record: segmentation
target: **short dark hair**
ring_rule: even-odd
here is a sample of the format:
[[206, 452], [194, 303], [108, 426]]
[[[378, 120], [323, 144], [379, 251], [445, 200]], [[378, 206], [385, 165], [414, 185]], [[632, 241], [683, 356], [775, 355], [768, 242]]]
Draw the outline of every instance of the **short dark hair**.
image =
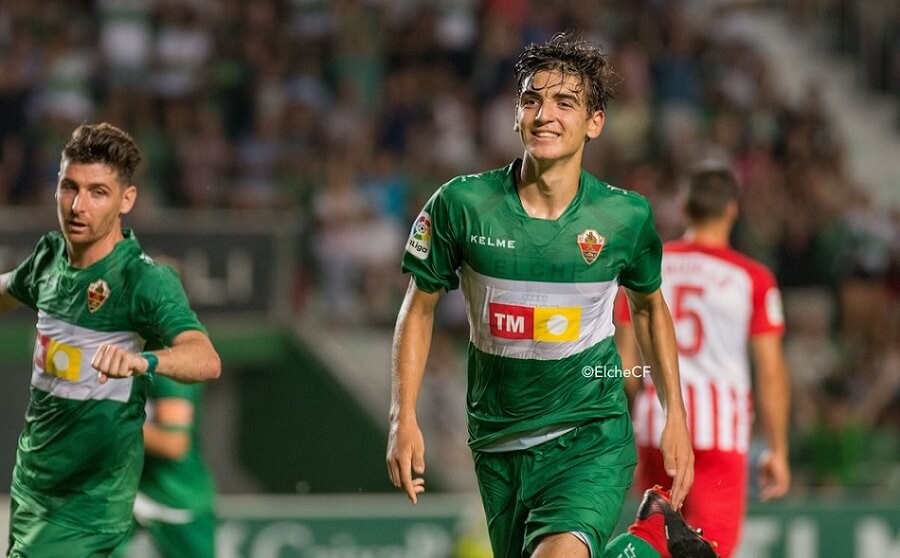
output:
[[605, 54], [582, 38], [571, 33], [558, 33], [546, 42], [529, 44], [520, 55], [515, 65], [515, 71], [517, 82], [517, 96], [521, 96], [526, 80], [539, 71], [555, 70], [567, 75], [578, 76], [585, 88], [587, 108], [589, 115], [598, 110], [604, 110], [608, 101], [613, 95], [613, 82], [614, 74]]
[[103, 163], [115, 170], [121, 182], [125, 185], [130, 185], [137, 167], [142, 159], [140, 152], [135, 142], [130, 135], [115, 126], [104, 122], [99, 124], [83, 124], [74, 130], [71, 137], [62, 152], [62, 159], [72, 162], [85, 164], [96, 163]]
[[729, 202], [738, 198], [738, 188], [734, 174], [728, 169], [696, 170], [690, 177], [686, 208], [687, 215], [694, 223], [722, 216]]

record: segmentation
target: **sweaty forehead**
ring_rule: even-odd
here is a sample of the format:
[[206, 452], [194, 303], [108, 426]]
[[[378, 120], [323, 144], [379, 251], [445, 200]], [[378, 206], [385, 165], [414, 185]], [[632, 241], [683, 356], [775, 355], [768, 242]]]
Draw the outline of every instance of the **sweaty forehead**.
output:
[[554, 95], [562, 93], [568, 93], [576, 95], [579, 99], [583, 99], [584, 90], [582, 78], [580, 76], [563, 72], [559, 70], [539, 70], [527, 78], [523, 85], [523, 91], [535, 91], [547, 94]]
[[119, 177], [116, 169], [105, 163], [101, 162], [82, 162], [70, 160], [64, 157], [61, 162], [60, 168], [58, 176], [59, 180], [67, 179], [74, 182], [119, 184]]

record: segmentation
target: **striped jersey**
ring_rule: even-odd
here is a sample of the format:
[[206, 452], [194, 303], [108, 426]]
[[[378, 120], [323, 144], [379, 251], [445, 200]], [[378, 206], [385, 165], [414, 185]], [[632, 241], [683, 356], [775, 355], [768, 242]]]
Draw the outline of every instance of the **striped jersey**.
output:
[[[201, 455], [200, 436], [203, 383], [184, 384], [165, 377], [156, 377], [149, 388], [147, 420], [163, 430], [179, 430], [189, 432], [191, 443], [188, 451], [181, 459], [175, 460], [147, 454], [139, 486], [139, 491], [151, 501], [144, 514], [160, 521], [171, 523], [186, 523], [192, 520], [195, 512], [209, 512], [213, 510], [214, 486], [212, 476]], [[158, 422], [153, 412], [153, 402], [170, 398], [187, 400], [193, 408], [193, 423], [188, 427], [177, 427]], [[135, 507], [136, 515], [142, 511], [139, 505]]]
[[404, 270], [411, 273], [418, 288], [427, 292], [463, 288], [469, 326], [467, 412], [470, 446], [476, 451], [513, 438], [627, 412], [622, 377], [612, 373], [621, 366], [613, 341], [612, 308], [619, 283], [637, 291], [652, 292], [660, 285], [661, 245], [647, 201], [639, 195], [609, 185], [582, 171], [576, 196], [558, 220], [533, 219], [525, 211], [518, 196], [515, 179], [520, 160], [508, 166], [479, 174], [457, 177], [438, 189], [417, 217], [409, 237], [403, 261]]
[[21, 506], [48, 521], [80, 530], [113, 533], [128, 529], [143, 460], [142, 430], [148, 378], [111, 379], [101, 386], [90, 363], [97, 349], [104, 343], [113, 343], [131, 351], [141, 351], [147, 342], [159, 346], [169, 345], [181, 331], [204, 329], [191, 309], [176, 273], [171, 268], [155, 264], [141, 249], [132, 231], [124, 230], [125, 236], [106, 257], [83, 269], [70, 266], [63, 235], [54, 231], [41, 238], [32, 254], [10, 274], [9, 294], [38, 312], [29, 406], [19, 444], [10, 492]]
[[[681, 378], [690, 431], [695, 449], [748, 452], [753, 416], [752, 390], [748, 340], [754, 336], [784, 331], [780, 293], [772, 273], [763, 265], [728, 247], [710, 247], [682, 241], [665, 244], [662, 268], [662, 290], [675, 324]], [[637, 445], [657, 447], [665, 417], [649, 378], [644, 377], [645, 387], [635, 402], [633, 415]]]

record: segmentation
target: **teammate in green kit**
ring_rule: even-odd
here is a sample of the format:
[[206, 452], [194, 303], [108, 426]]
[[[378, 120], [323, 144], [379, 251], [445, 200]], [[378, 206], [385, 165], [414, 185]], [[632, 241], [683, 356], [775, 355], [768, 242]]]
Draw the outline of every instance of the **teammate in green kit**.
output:
[[[504, 168], [455, 178], [437, 190], [417, 218], [408, 241], [402, 266], [412, 277], [397, 320], [394, 342], [392, 399], [387, 460], [390, 479], [415, 503], [424, 489], [424, 440], [416, 420], [416, 402], [429, 349], [434, 313], [441, 291], [462, 287], [470, 325], [467, 408], [469, 439], [495, 558], [715, 556], [712, 546], [686, 527], [677, 512], [693, 481], [693, 458], [680, 388], [672, 321], [660, 291], [661, 243], [646, 199], [604, 183], [581, 169], [585, 142], [601, 135], [611, 72], [603, 54], [582, 40], [563, 34], [525, 49], [516, 65], [518, 89], [515, 126], [524, 146], [524, 157]], [[671, 497], [661, 489], [650, 489], [629, 532], [610, 542], [637, 459], [623, 386], [624, 374], [613, 341], [612, 306], [619, 284], [627, 288], [637, 334], [667, 415], [660, 445], [672, 481]]]
[[[145, 461], [134, 509], [135, 521], [148, 532], [163, 557], [211, 558], [215, 556], [214, 545], [216, 520], [214, 513], [214, 482], [200, 452], [199, 435], [203, 385], [198, 383], [186, 384], [160, 377], [155, 379], [149, 389], [147, 420], [144, 426]], [[115, 556], [128, 556], [126, 544], [116, 551]]]
[[[8, 555], [16, 558], [105, 557], [128, 536], [143, 459], [142, 429], [147, 388], [155, 374], [189, 382], [218, 378], [221, 362], [203, 327], [192, 310], [175, 271], [156, 264], [142, 251], [133, 231], [121, 228], [121, 217], [132, 210], [138, 194], [132, 179], [141, 156], [130, 135], [107, 123], [78, 126], [62, 152], [56, 194], [60, 231], [43, 235], [32, 254], [13, 271], [0, 275], [0, 312], [25, 304], [38, 312], [30, 401], [19, 442], [11, 489], [10, 540]], [[164, 349], [144, 352], [145, 345]]]

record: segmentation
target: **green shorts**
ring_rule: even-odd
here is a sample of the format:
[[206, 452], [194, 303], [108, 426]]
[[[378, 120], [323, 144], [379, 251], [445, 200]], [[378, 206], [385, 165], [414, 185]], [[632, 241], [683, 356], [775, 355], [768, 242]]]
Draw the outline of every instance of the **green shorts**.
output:
[[551, 534], [571, 532], [580, 534], [590, 546], [591, 556], [599, 558], [617, 524], [626, 493], [631, 484], [637, 459], [630, 417], [625, 414], [586, 423], [555, 439], [525, 450], [497, 453], [474, 451], [475, 469], [487, 521], [494, 558], [520, 558], [531, 554], [541, 538]]
[[160, 551], [162, 556], [175, 558], [189, 556], [193, 558], [213, 558], [215, 554], [215, 540], [216, 518], [212, 513], [198, 514], [191, 523], [183, 524], [171, 524], [158, 521], [152, 521], [145, 526], [156, 546]]
[[97, 533], [54, 524], [22, 507], [12, 497], [11, 502], [8, 558], [54, 558], [67, 557], [90, 558], [105, 558], [130, 535], [130, 529], [117, 533]]

